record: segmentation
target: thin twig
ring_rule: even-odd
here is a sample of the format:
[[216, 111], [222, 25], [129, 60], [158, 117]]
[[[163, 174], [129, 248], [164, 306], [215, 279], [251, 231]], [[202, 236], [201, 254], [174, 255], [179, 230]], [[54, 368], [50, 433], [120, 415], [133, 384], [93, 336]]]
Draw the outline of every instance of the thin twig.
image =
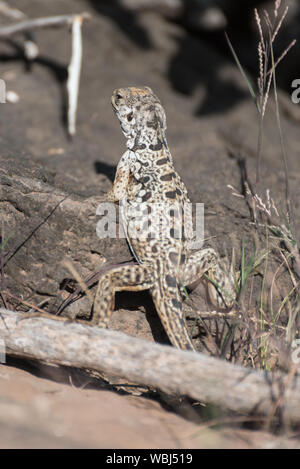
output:
[[237, 423], [256, 422], [260, 422], [264, 421], [267, 417], [259, 416], [232, 416], [226, 417], [216, 418], [205, 422], [197, 427], [197, 430], [191, 434], [187, 434], [186, 438], [197, 438], [201, 436], [201, 432], [208, 429], [208, 428], [224, 426], [228, 425], [230, 426]]
[[34, 227], [25, 238], [21, 239], [21, 241], [16, 243], [4, 256], [3, 263], [2, 261], [3, 268], [7, 263], [22, 247], [39, 229], [40, 227], [44, 225], [56, 210], [66, 199], [70, 197], [70, 195], [67, 195], [57, 203], [47, 216]]
[[[43, 18], [39, 18], [31, 20], [27, 20], [0, 28], [0, 38], [6, 38], [14, 34], [30, 32], [35, 29], [65, 25], [72, 25], [72, 54], [70, 63], [68, 69], [68, 79], [67, 83], [68, 101], [68, 132], [70, 136], [74, 135], [76, 131], [76, 114], [78, 99], [79, 86], [82, 57], [82, 45], [81, 26], [83, 20], [91, 16], [87, 13], [84, 12], [80, 14], [65, 15]], [[31, 41], [25, 41], [25, 55], [31, 60], [37, 56], [38, 50], [36, 44]]]
[[3, 303], [5, 308], [7, 309], [8, 307], [8, 305], [6, 301], [4, 293], [0, 291], [0, 297]]
[[85, 294], [88, 298], [91, 304], [92, 305], [94, 301], [93, 295], [90, 292], [87, 285], [73, 266], [71, 262], [67, 260], [64, 260], [63, 263], [64, 266], [68, 269], [75, 279], [79, 285], [81, 289]]
[[37, 306], [33, 305], [33, 304], [26, 301], [6, 291], [6, 295], [19, 302], [41, 313], [45, 313], [45, 310], [42, 309]]
[[6, 290], [6, 284], [4, 272], [4, 255], [3, 251], [4, 245], [5, 244], [2, 240], [4, 236], [3, 237], [3, 232], [2, 235], [0, 237], [0, 296], [5, 307], [6, 308], [7, 308], [7, 304], [5, 296], [3, 292], [4, 291]]
[[82, 17], [80, 16], [74, 16], [72, 23], [72, 54], [70, 63], [68, 69], [68, 79], [67, 83], [68, 99], [68, 131], [70, 136], [74, 135], [76, 131], [76, 114], [78, 99], [80, 76], [82, 60], [82, 37], [81, 33]]
[[[66, 307], [74, 302], [81, 297], [84, 293], [84, 289], [79, 285], [74, 292], [69, 295], [69, 297], [64, 300], [58, 308], [55, 313], [56, 316], [60, 315], [62, 312]], [[85, 286], [89, 288], [90, 287], [98, 282], [100, 277], [107, 272], [112, 269], [119, 266], [121, 264], [117, 264], [115, 265], [106, 265], [99, 271], [91, 276], [90, 276], [83, 281]], [[133, 262], [127, 262], [123, 264], [121, 265], [133, 265]]]
[[26, 18], [26, 16], [23, 12], [18, 9], [10, 7], [5, 1], [0, 1], [0, 14], [2, 14], [9, 18], [16, 20], [22, 20]]
[[56, 16], [26, 20], [21, 22], [16, 23], [6, 26], [0, 28], [0, 38], [6, 38], [13, 35], [18, 33], [22, 33], [38, 29], [50, 27], [60, 26], [65, 24], [70, 25], [76, 17], [80, 17], [83, 19], [91, 18], [89, 14], [84, 12], [80, 14], [73, 14]]

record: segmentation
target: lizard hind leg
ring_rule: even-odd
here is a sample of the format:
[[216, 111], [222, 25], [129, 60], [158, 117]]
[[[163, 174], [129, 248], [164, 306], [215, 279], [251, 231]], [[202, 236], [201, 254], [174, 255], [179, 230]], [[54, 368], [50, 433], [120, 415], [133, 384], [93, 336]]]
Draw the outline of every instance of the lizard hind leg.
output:
[[191, 285], [201, 280], [206, 274], [208, 278], [207, 282], [209, 298], [214, 305], [220, 308], [231, 308], [235, 302], [236, 296], [235, 284], [233, 271], [233, 267], [229, 268], [221, 260], [219, 256], [213, 248], [207, 248], [202, 250], [193, 252], [188, 256], [187, 261], [184, 267], [183, 276], [183, 283], [187, 286]]
[[173, 276], [170, 271], [160, 276], [151, 289], [152, 297], [162, 324], [172, 344], [179, 349], [188, 350], [195, 350], [188, 332], [182, 308], [182, 300], [179, 285], [175, 275]]
[[153, 280], [149, 266], [134, 264], [121, 264], [111, 268], [100, 277], [97, 288], [93, 308], [93, 315], [92, 322], [101, 327], [107, 327], [108, 325], [109, 319], [114, 309], [115, 293], [119, 291], [139, 291], [151, 288]]

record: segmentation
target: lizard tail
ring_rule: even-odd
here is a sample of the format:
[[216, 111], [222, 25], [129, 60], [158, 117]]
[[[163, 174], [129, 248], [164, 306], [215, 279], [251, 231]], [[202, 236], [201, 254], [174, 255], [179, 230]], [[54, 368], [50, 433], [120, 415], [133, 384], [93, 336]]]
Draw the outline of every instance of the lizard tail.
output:
[[179, 289], [179, 282], [175, 275], [173, 276], [169, 269], [164, 269], [166, 272], [160, 272], [160, 275], [151, 290], [153, 300], [163, 326], [172, 344], [179, 349], [196, 351], [195, 350], [188, 332], [182, 309], [182, 301]]

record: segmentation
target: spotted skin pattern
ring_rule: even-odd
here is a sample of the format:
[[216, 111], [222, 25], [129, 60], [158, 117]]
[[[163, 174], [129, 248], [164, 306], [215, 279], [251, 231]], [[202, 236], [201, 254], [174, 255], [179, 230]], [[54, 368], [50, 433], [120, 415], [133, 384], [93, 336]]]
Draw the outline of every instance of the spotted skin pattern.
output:
[[[187, 330], [182, 308], [182, 285], [190, 285], [200, 280], [205, 273], [215, 281], [218, 287], [208, 282], [209, 293], [213, 303], [224, 308], [231, 306], [234, 295], [233, 277], [226, 270], [215, 251], [210, 248], [199, 251], [188, 251], [192, 235], [192, 222], [191, 215], [185, 211], [185, 204], [190, 202], [186, 187], [175, 170], [166, 139], [166, 118], [164, 110], [160, 102], [149, 87], [138, 88], [132, 87], [115, 90], [112, 96], [112, 106], [120, 122], [122, 130], [127, 140], [127, 150], [123, 155], [118, 165], [113, 186], [104, 199], [113, 202], [121, 202], [123, 223], [129, 245], [138, 263], [115, 266], [100, 278], [95, 297], [93, 312], [93, 322], [103, 327], [107, 327], [109, 319], [114, 309], [115, 292], [124, 290], [133, 291], [149, 289], [164, 329], [173, 345], [184, 350], [195, 350]], [[154, 215], [150, 213], [146, 227], [143, 221], [137, 222], [137, 213], [151, 210], [153, 206], [158, 220], [166, 219], [164, 234], [157, 237], [152, 232], [151, 220]], [[184, 219], [184, 232], [182, 236], [176, 236], [176, 228], [180, 210], [187, 215]]]

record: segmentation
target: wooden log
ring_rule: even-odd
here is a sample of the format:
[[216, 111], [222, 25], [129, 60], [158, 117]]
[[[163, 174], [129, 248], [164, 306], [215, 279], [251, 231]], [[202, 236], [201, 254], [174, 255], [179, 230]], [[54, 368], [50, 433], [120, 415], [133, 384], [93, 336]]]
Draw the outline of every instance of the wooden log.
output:
[[112, 375], [121, 376], [133, 382], [158, 388], [165, 392], [188, 396], [199, 401], [215, 404], [230, 410], [251, 414], [272, 415], [277, 406], [284, 412], [284, 416], [294, 422], [300, 422], [300, 376], [258, 371], [232, 364], [223, 360], [197, 353], [178, 350], [170, 346], [151, 343], [119, 332], [103, 329], [80, 322], [71, 322], [63, 318], [53, 319], [45, 317], [36, 317], [21, 319], [21, 314], [0, 308], [0, 337], [8, 355], [34, 358], [45, 362], [97, 370]]

